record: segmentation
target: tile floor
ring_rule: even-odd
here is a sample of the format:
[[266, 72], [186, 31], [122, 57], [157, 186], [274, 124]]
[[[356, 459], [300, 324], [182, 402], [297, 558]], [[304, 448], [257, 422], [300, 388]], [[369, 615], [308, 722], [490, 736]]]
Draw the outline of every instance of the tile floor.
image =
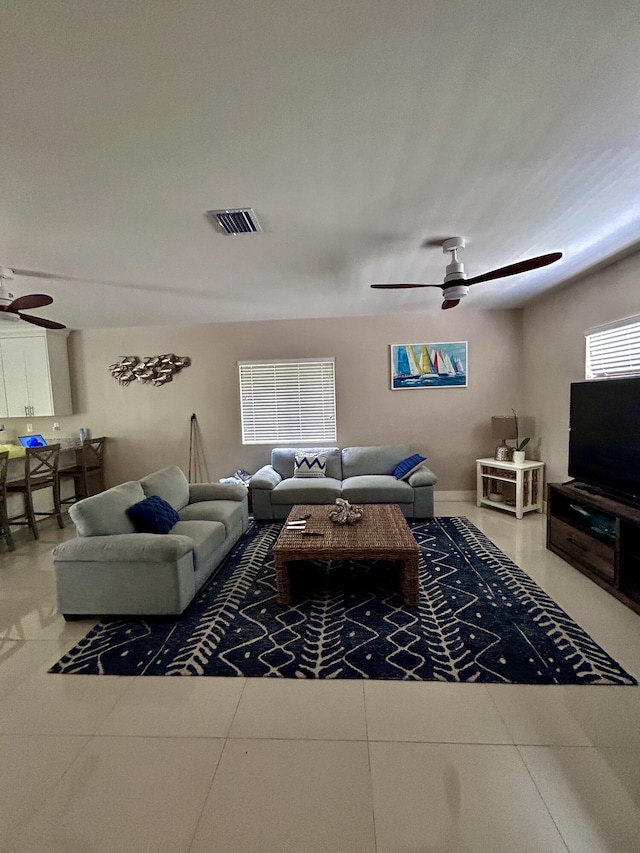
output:
[[[262, 679], [111, 677], [47, 675], [47, 667], [87, 632], [91, 622], [65, 623], [55, 612], [50, 548], [73, 531], [70, 523], [65, 531], [44, 527], [40, 543], [22, 542], [12, 555], [0, 544], [0, 853], [338, 853], [519, 853], [523, 851], [590, 853], [640, 851], [640, 689], [633, 687], [565, 687], [340, 681], [303, 682]], [[466, 515], [525, 570], [631, 673], [640, 676], [640, 618], [544, 548], [544, 516], [532, 514], [519, 521], [503, 511], [462, 503], [437, 503], [438, 515]]]

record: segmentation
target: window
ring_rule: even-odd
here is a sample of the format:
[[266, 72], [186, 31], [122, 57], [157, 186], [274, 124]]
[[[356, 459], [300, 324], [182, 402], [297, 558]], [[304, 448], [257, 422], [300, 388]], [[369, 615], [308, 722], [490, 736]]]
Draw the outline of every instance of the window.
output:
[[640, 316], [635, 316], [588, 330], [585, 334], [586, 338], [586, 379], [640, 375]]
[[336, 441], [335, 362], [334, 358], [314, 358], [316, 359], [248, 361], [238, 362], [240, 386], [242, 437], [243, 444], [256, 444], [282, 442], [311, 442]]

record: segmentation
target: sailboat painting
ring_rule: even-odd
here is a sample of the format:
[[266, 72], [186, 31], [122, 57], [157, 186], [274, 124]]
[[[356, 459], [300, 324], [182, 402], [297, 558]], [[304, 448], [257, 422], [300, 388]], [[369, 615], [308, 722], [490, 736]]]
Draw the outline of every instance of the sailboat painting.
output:
[[467, 341], [461, 342], [404, 344], [391, 345], [391, 390], [405, 389], [467, 387]]

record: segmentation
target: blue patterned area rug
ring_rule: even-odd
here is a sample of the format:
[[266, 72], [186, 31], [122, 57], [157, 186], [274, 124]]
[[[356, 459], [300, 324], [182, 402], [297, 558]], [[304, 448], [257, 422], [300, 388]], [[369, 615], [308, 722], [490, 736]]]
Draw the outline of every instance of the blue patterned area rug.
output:
[[405, 607], [392, 564], [385, 562], [334, 561], [330, 563], [299, 563], [292, 568], [293, 606], [283, 607], [277, 603], [274, 566], [270, 551], [282, 526], [276, 523], [254, 524], [181, 617], [111, 619], [100, 622], [84, 639], [51, 668], [50, 672], [87, 674], [245, 676], [315, 679], [330, 678], [533, 684], [597, 684], [628, 685], [637, 683], [522, 571], [466, 518], [438, 518], [409, 523], [421, 549], [419, 608]]

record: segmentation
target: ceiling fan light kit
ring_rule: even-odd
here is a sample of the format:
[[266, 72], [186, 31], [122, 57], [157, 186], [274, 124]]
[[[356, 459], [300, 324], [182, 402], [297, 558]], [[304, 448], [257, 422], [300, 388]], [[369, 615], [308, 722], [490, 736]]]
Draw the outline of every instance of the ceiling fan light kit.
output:
[[443, 288], [443, 294], [445, 299], [458, 299], [462, 298], [468, 294], [469, 290], [468, 286], [459, 284], [455, 284], [448, 287]]
[[8, 306], [14, 301], [14, 295], [9, 291], [5, 282], [13, 280], [14, 276], [11, 269], [4, 267], [0, 267], [0, 319], [5, 320], [19, 320], [19, 316], [15, 313], [8, 310]]
[[465, 278], [463, 262], [458, 261], [457, 252], [464, 249], [466, 244], [464, 238], [460, 237], [455, 237], [447, 239], [443, 243], [443, 254], [451, 254], [451, 259], [446, 268], [446, 273], [443, 281], [446, 283], [452, 280], [461, 279]]
[[23, 320], [31, 324], [48, 329], [66, 329], [64, 325], [47, 319], [22, 313], [23, 310], [43, 307], [52, 304], [54, 298], [45, 294], [30, 294], [15, 298], [13, 293], [9, 291], [6, 283], [15, 280], [14, 271], [7, 267], [0, 266], [0, 321], [16, 321]]
[[442, 309], [449, 309], [458, 305], [461, 299], [468, 296], [470, 285], [518, 274], [543, 267], [559, 260], [562, 256], [562, 252], [556, 252], [532, 258], [490, 271], [481, 275], [468, 279], [465, 274], [464, 265], [458, 258], [457, 253], [465, 248], [466, 243], [464, 238], [459, 236], [445, 239], [442, 243], [443, 252], [451, 254], [451, 260], [446, 267], [444, 279], [442, 284], [372, 284], [371, 288], [382, 289], [402, 289], [428, 287], [439, 287], [443, 293]]

